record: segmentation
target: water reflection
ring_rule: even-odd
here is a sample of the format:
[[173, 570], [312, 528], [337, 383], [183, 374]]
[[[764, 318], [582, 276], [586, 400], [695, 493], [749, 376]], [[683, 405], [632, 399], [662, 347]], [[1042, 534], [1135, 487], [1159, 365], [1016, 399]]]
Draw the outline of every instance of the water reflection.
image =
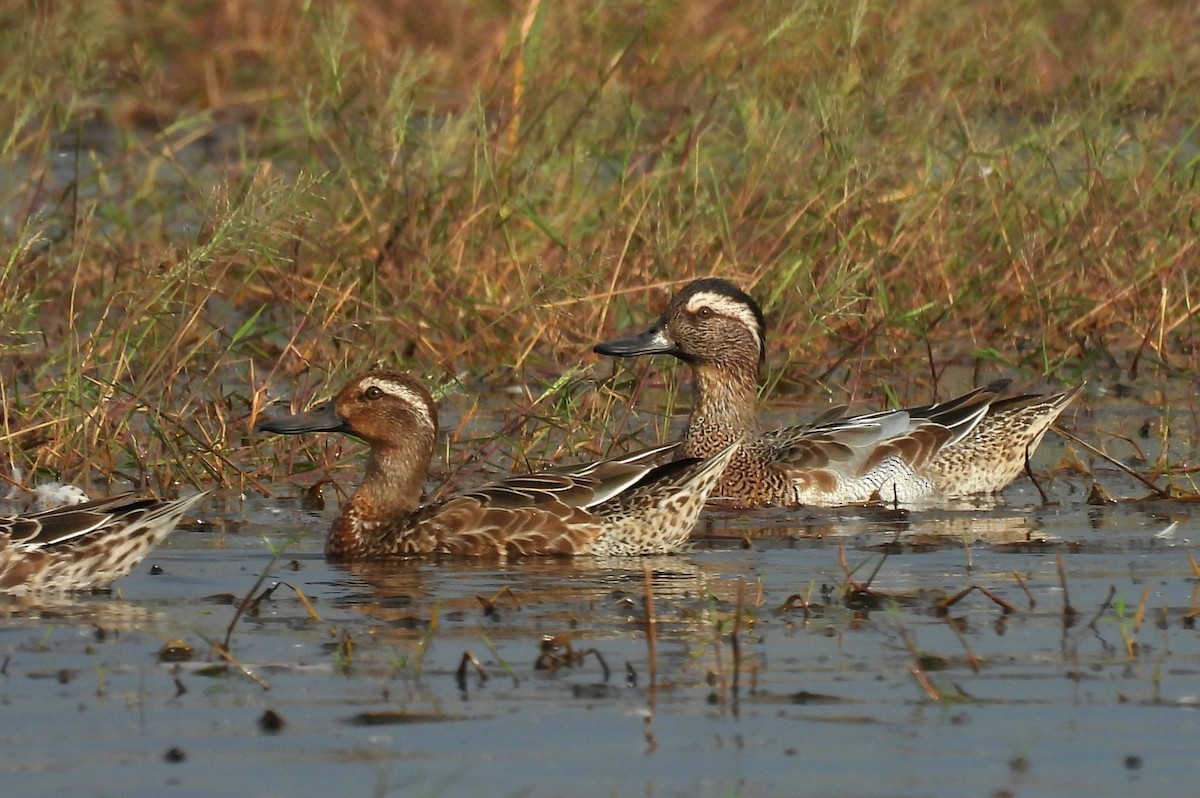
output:
[[109, 592], [75, 593], [24, 596], [0, 596], [0, 615], [9, 630], [22, 626], [32, 627], [42, 624], [61, 623], [93, 627], [98, 639], [111, 632], [152, 629], [159, 625], [163, 616], [162, 609], [153, 605], [124, 600]]
[[700, 563], [684, 555], [636, 558], [554, 557], [518, 558], [502, 562], [481, 562], [458, 559], [401, 561], [394, 563], [359, 563], [337, 567], [343, 575], [337, 605], [364, 613], [373, 620], [389, 623], [401, 635], [419, 636], [428, 631], [433, 612], [444, 629], [468, 631], [484, 627], [494, 637], [526, 636], [531, 628], [586, 631], [590, 635], [639, 630], [645, 619], [647, 596], [660, 609], [672, 610], [680, 607], [734, 602], [744, 580], [724, 572], [724, 566]]

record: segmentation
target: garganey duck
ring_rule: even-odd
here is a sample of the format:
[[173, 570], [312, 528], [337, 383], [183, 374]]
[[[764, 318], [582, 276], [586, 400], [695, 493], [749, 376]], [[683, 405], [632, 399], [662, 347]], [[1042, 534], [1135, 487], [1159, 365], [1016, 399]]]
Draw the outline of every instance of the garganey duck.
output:
[[716, 488], [715, 495], [738, 506], [830, 506], [877, 500], [892, 503], [999, 491], [1017, 477], [1049, 427], [1083, 386], [1059, 394], [1000, 397], [1008, 381], [999, 381], [943, 403], [849, 417], [838, 407], [807, 425], [762, 432], [757, 417], [758, 368], [765, 357], [765, 324], [762, 310], [750, 296], [724, 279], [708, 278], [690, 282], [669, 303], [659, 320], [642, 333], [597, 344], [593, 351], [616, 358], [668, 353], [691, 365], [697, 397], [678, 453], [686, 457], [707, 457], [735, 440], [743, 440]]
[[326, 540], [325, 557], [335, 561], [364, 561], [433, 553], [465, 555], [633, 555], [671, 552], [685, 544], [713, 487], [738, 445], [733, 441], [703, 458], [687, 456], [668, 462], [659, 462], [672, 447], [661, 447], [614, 460], [508, 477], [421, 507], [422, 492], [438, 429], [436, 405], [426, 388], [407, 374], [377, 369], [352, 378], [332, 400], [306, 413], [260, 422], [257, 431], [277, 433], [340, 432], [359, 438], [370, 446], [363, 483], [342, 506]]
[[171, 502], [125, 494], [25, 515], [0, 517], [0, 592], [18, 594], [45, 591], [72, 591], [102, 589], [126, 574], [172, 532], [187, 512], [208, 494], [198, 493]]

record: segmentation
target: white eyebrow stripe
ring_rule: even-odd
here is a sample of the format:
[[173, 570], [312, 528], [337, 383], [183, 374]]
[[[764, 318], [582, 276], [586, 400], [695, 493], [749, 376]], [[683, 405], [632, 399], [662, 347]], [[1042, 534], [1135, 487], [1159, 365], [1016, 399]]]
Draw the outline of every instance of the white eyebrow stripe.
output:
[[361, 382], [362, 388], [377, 387], [385, 393], [401, 399], [413, 408], [414, 415], [423, 426], [430, 429], [434, 429], [434, 425], [427, 399], [419, 392], [404, 383], [373, 377], [368, 377]]
[[704, 306], [710, 307], [713, 311], [721, 315], [738, 320], [750, 331], [760, 352], [762, 348], [762, 332], [757, 318], [752, 309], [744, 303], [725, 295], [712, 292], [702, 291], [692, 296], [689, 300], [686, 307], [687, 311], [694, 313]]

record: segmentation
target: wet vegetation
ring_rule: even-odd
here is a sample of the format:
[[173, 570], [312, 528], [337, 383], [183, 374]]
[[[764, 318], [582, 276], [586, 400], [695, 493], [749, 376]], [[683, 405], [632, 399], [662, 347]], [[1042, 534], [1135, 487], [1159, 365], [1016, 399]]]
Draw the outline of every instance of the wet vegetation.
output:
[[[8, 4], [2, 29], [0, 196], [4, 211], [0, 309], [5, 452], [14, 463], [79, 481], [131, 482], [161, 490], [186, 482], [250, 489], [297, 464], [250, 445], [246, 433], [272, 401], [307, 402], [375, 361], [411, 369], [454, 394], [513, 387], [500, 465], [605, 448], [627, 431], [628, 372], [592, 358], [590, 343], [643, 320], [683, 281], [703, 273], [730, 276], [762, 300], [771, 322], [769, 390], [777, 400], [798, 394], [878, 406], [890, 400], [923, 401], [995, 375], [1132, 387], [1175, 435], [1195, 436], [1195, 403], [1166, 408], [1155, 382], [1196, 373], [1197, 300], [1194, 276], [1197, 50], [1186, 40], [1200, 12], [1183, 3], [1005, 3], [954, 7], [860, 2], [507, 4], [374, 2], [253, 4], [233, 1], [133, 9], [119, 3]], [[486, 443], [452, 439], [455, 463], [492, 456]], [[947, 365], [965, 365], [968, 376], [946, 387], [940, 377]], [[337, 452], [313, 451], [322, 467], [338, 463]]]

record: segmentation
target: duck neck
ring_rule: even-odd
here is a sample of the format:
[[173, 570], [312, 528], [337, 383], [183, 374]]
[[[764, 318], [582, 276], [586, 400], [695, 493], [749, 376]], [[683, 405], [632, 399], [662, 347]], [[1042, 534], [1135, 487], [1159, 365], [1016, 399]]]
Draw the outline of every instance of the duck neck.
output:
[[685, 453], [689, 456], [709, 456], [748, 433], [758, 433], [757, 400], [758, 365], [741, 366], [726, 364], [697, 364], [693, 367], [696, 398], [696, 403], [689, 420], [685, 440]]
[[423, 485], [432, 453], [432, 440], [426, 445], [403, 447], [373, 447], [368, 457], [364, 480], [356, 492], [347, 500], [334, 524], [326, 543], [326, 555], [330, 560], [353, 560], [372, 556], [373, 550], [382, 543], [395, 523], [405, 519], [418, 509], [423, 491]]

